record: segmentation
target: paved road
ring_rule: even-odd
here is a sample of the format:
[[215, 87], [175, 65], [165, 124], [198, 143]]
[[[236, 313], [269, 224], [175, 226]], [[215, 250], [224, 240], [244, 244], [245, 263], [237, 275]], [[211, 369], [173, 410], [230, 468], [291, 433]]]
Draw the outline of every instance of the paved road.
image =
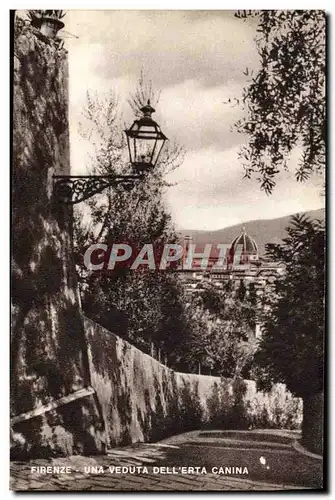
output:
[[[261, 481], [312, 488], [322, 488], [322, 479], [323, 469], [322, 460], [301, 454], [293, 446], [293, 436], [277, 435], [248, 432], [223, 432], [217, 433], [201, 432], [196, 435], [191, 434], [180, 442], [178, 448], [172, 449], [167, 453], [161, 463], [167, 466], [181, 466], [186, 463], [190, 466], [205, 466], [209, 470], [217, 472], [222, 467], [223, 471], [231, 477], [237, 477], [242, 480], [247, 479], [255, 481]], [[172, 443], [177, 443], [175, 438]]]
[[[291, 490], [322, 487], [322, 461], [298, 453], [292, 446], [295, 435], [288, 433], [219, 433], [194, 432], [174, 437], [157, 444], [140, 444], [111, 450], [107, 455], [90, 457], [75, 456], [63, 458], [11, 463], [11, 489], [17, 491], [37, 490], [42, 491], [80, 491], [84, 490], [115, 491], [179, 491], [252, 490], [256, 491]], [[50, 473], [44, 473], [43, 467], [59, 467], [59, 469], [49, 469]]]

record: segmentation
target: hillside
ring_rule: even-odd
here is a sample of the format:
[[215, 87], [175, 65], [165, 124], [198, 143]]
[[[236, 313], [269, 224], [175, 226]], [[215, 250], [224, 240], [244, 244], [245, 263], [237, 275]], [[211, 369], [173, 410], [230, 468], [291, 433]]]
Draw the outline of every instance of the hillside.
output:
[[[182, 238], [187, 235], [192, 236], [193, 240], [199, 247], [199, 252], [205, 243], [211, 243], [215, 245], [219, 243], [226, 244], [232, 242], [235, 237], [239, 235], [244, 224], [248, 234], [255, 239], [259, 249], [260, 255], [264, 254], [266, 243], [279, 243], [287, 234], [285, 229], [289, 224], [289, 220], [291, 216], [279, 217], [281, 218], [271, 219], [253, 220], [218, 230], [212, 231], [190, 230], [179, 230], [178, 232]], [[323, 208], [305, 213], [311, 218], [325, 220], [325, 212]]]

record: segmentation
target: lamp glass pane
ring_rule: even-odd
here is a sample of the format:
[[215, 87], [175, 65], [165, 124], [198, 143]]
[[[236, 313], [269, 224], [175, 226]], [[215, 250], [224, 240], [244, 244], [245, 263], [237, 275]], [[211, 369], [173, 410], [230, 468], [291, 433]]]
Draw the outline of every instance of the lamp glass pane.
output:
[[136, 138], [136, 147], [135, 162], [142, 163], [152, 163], [152, 154], [155, 143], [156, 142], [151, 139]]
[[144, 116], [143, 118], [134, 122], [130, 129], [126, 131], [128, 143], [130, 162], [138, 166], [143, 163], [143, 166], [148, 165], [155, 166], [157, 162], [166, 138], [162, 133], [158, 125], [149, 117]]
[[155, 142], [155, 146], [153, 152], [152, 161], [153, 165], [156, 165], [157, 162], [161, 151], [165, 141], [162, 139], [157, 139]]

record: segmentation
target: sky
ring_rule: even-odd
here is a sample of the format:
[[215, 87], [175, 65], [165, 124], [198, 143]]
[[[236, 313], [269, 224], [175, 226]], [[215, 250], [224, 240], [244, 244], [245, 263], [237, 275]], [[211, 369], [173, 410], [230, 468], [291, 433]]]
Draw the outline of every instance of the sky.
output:
[[[235, 18], [232, 11], [223, 11], [77, 10], [69, 10], [64, 20], [65, 30], [78, 38], [66, 36], [65, 43], [69, 55], [70, 129], [71, 165], [73, 174], [85, 172], [90, 145], [78, 134], [78, 126], [86, 101], [86, 91], [92, 91], [102, 96], [112, 89], [118, 97], [121, 110], [128, 121], [132, 119], [127, 99], [134, 90], [142, 70], [161, 92], [155, 118], [169, 139], [183, 145], [186, 151], [184, 163], [167, 178], [173, 185], [165, 194], [165, 202], [178, 229], [194, 229], [213, 230], [255, 219], [268, 219], [323, 207], [322, 178], [314, 177], [306, 183], [297, 183], [291, 173], [282, 174], [271, 197], [261, 191], [256, 180], [243, 179], [243, 168], [238, 158], [238, 151], [246, 139], [230, 129], [235, 121], [243, 116], [241, 108], [224, 104], [229, 98], [240, 97], [243, 87], [247, 84], [246, 67], [257, 70], [259, 62], [254, 39], [256, 32], [254, 21], [245, 22]], [[291, 163], [293, 167], [298, 160], [299, 154], [295, 151]]]

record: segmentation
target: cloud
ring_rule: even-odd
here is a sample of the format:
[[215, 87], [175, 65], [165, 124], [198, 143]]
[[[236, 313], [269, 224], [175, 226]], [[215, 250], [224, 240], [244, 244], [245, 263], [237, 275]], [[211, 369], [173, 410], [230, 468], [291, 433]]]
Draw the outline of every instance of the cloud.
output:
[[178, 228], [193, 229], [220, 229], [227, 226], [254, 219], [269, 219], [302, 211], [320, 208], [324, 202], [321, 196], [322, 178], [315, 176], [305, 183], [297, 183], [292, 172], [284, 173], [280, 176], [273, 194], [269, 196], [262, 192], [256, 179], [243, 179], [243, 169], [238, 160], [238, 146], [225, 151], [206, 149], [187, 155], [182, 166], [171, 175], [169, 180], [178, 184], [167, 191], [165, 198]]
[[233, 80], [244, 81], [243, 69], [247, 66], [255, 67], [259, 58], [253, 40], [255, 33], [254, 27], [235, 18], [232, 11], [212, 11], [216, 14], [201, 13], [191, 13], [187, 11], [114, 11], [109, 11], [69, 11], [67, 18], [67, 30], [79, 36], [79, 40], [68, 40], [68, 48], [101, 44], [101, 50], [91, 62], [91, 71], [97, 73], [106, 80], [120, 76], [137, 77], [143, 67], [154, 78], [155, 84], [160, 88], [196, 78], [204, 85], [215, 85]]
[[191, 151], [211, 147], [225, 149], [241, 142], [241, 135], [230, 131], [231, 126], [241, 115], [241, 110], [224, 104], [227, 99], [240, 96], [245, 83], [242, 71], [255, 57], [256, 53], [253, 41], [254, 28], [234, 18], [232, 11], [68, 11], [66, 29], [80, 39], [66, 39], [69, 52], [70, 127], [72, 146], [71, 155], [74, 172], [85, 162], [85, 148], [90, 150], [90, 145], [82, 142], [77, 130], [86, 101], [86, 90], [103, 94], [109, 89], [114, 89], [120, 98], [120, 108], [130, 124], [132, 117], [127, 102], [130, 92], [134, 91], [143, 66], [156, 87], [162, 89], [161, 98], [157, 109], [156, 118], [169, 138], [177, 141]]
[[231, 106], [224, 103], [230, 98], [239, 97], [243, 87], [237, 83], [230, 83], [212, 87], [204, 86], [197, 80], [187, 80], [179, 84], [167, 88], [162, 92], [159, 104], [159, 122], [169, 137], [173, 137], [188, 149], [195, 150], [211, 147], [223, 149], [229, 148], [235, 144], [240, 144], [243, 139], [240, 134], [231, 131], [231, 127], [243, 114], [240, 108]]

